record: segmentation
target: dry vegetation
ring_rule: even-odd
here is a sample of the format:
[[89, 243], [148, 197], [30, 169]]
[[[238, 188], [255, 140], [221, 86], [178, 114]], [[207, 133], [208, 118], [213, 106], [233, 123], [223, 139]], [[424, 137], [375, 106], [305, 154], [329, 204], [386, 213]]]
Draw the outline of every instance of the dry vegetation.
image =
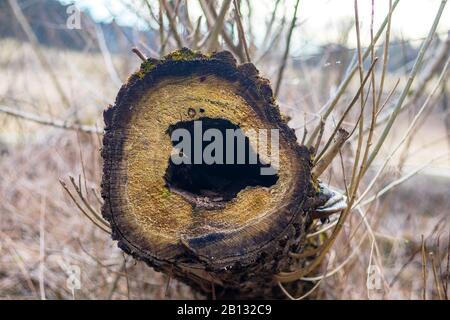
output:
[[[231, 50], [241, 62], [249, 60], [256, 63], [263, 75], [272, 80], [283, 112], [291, 117], [290, 125], [297, 130], [299, 140], [317, 147], [320, 157], [338, 126], [353, 133], [320, 179], [347, 192], [351, 209], [314, 228], [323, 231], [316, 234], [311, 230], [311, 240], [322, 243], [322, 254], [311, 262], [311, 269], [280, 276], [280, 280], [312, 281], [316, 298], [389, 299], [448, 299], [450, 236], [450, 118], [448, 102], [448, 71], [450, 40], [446, 35], [437, 38], [432, 27], [428, 38], [424, 40], [423, 64], [418, 53], [416, 69], [388, 71], [385, 62], [390, 50], [390, 16], [386, 17], [386, 27], [381, 29], [375, 50], [361, 47], [349, 52], [348, 62], [344, 64], [331, 53], [323, 52], [318, 64], [292, 60], [289, 55], [293, 31], [298, 25], [290, 8], [283, 18], [269, 18], [262, 45], [254, 41], [255, 27], [248, 22], [252, 1], [242, 1], [242, 16], [235, 14], [240, 1], [221, 1], [214, 7], [200, 0], [204, 14], [203, 20], [192, 21], [179, 14], [185, 1], [155, 1], [149, 1], [149, 13], [144, 15], [158, 36], [157, 47], [146, 48], [142, 43], [128, 44], [138, 46], [146, 55], [160, 54], [184, 45], [207, 52], [222, 48]], [[103, 108], [112, 103], [119, 87], [113, 78], [116, 73], [122, 82], [138, 67], [140, 60], [128, 50], [111, 56], [101, 51], [72, 51], [39, 46], [31, 40], [25, 43], [10, 39], [0, 39], [0, 213], [0, 299], [111, 299], [196, 298], [189, 288], [125, 256], [105, 232], [92, 223], [77, 209], [76, 204], [98, 211], [102, 201], [98, 197], [101, 174], [100, 154]], [[71, 292], [66, 285], [71, 266], [79, 266], [81, 271], [81, 288]], [[366, 286], [369, 266], [375, 266], [381, 276], [376, 288]], [[378, 30], [357, 37], [374, 38]], [[348, 77], [353, 55], [354, 76]], [[77, 199], [75, 204], [63, 186]], [[395, 120], [389, 130], [387, 118]], [[274, 1], [274, 5], [283, 7], [283, 1]], [[409, 89], [410, 75], [416, 76]], [[77, 197], [77, 188], [86, 202]]]

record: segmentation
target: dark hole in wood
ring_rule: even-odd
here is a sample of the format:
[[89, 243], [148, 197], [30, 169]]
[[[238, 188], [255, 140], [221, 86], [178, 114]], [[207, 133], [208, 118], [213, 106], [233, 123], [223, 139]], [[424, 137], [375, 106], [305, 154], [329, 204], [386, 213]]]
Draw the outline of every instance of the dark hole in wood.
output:
[[[249, 142], [248, 137], [245, 137], [245, 160], [243, 164], [238, 164], [237, 158], [238, 146], [238, 138], [233, 136], [234, 142], [234, 158], [231, 164], [227, 163], [226, 145], [233, 142], [227, 140], [226, 129], [236, 130], [241, 128], [225, 119], [215, 119], [207, 117], [203, 117], [195, 121], [201, 121], [202, 125], [202, 134], [200, 138], [194, 136], [194, 120], [190, 121], [181, 121], [169, 127], [166, 133], [172, 137], [172, 133], [177, 129], [185, 129], [190, 133], [191, 141], [191, 152], [185, 150], [183, 156], [190, 159], [190, 164], [175, 164], [170, 157], [169, 162], [164, 178], [166, 182], [166, 186], [172, 191], [182, 195], [188, 200], [195, 205], [200, 205], [199, 199], [212, 209], [223, 206], [225, 202], [235, 198], [240, 191], [249, 186], [254, 187], [258, 186], [265, 187], [269, 187], [275, 184], [278, 179], [278, 175], [261, 175], [261, 168], [270, 166], [262, 162], [256, 153], [256, 163], [251, 163], [252, 155], [254, 160], [255, 152]], [[194, 141], [201, 138], [202, 154], [206, 146], [213, 142], [207, 141], [203, 141], [202, 137], [205, 131], [212, 128], [217, 129], [222, 133], [223, 141], [223, 164], [206, 164], [203, 160], [201, 164], [194, 164]], [[180, 141], [171, 142], [174, 146], [181, 142], [182, 138]]]

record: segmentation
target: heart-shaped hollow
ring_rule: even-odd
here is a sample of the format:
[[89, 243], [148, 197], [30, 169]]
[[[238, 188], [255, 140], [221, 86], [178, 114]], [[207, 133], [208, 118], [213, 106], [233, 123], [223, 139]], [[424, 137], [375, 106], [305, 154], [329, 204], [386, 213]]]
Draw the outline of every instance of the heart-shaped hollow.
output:
[[[251, 145], [248, 137], [243, 134], [240, 127], [225, 119], [217, 118], [201, 117], [197, 120], [181, 121], [169, 127], [166, 133], [172, 137], [177, 130], [186, 130], [189, 140], [183, 151], [178, 151], [185, 162], [176, 164], [170, 157], [164, 178], [169, 191], [182, 195], [196, 208], [203, 208], [211, 210], [224, 208], [227, 202], [236, 198], [239, 192], [247, 188], [256, 187], [271, 187], [278, 181], [278, 174], [261, 175], [261, 168], [268, 168], [270, 164], [265, 163]], [[200, 153], [211, 160], [201, 158], [199, 163], [195, 163], [194, 154], [200, 148]], [[213, 141], [205, 141], [204, 137], [213, 129], [216, 135]], [[197, 138], [195, 130], [197, 124], [201, 129]], [[213, 149], [209, 152], [209, 148], [213, 145]], [[176, 143], [171, 141], [175, 148]], [[239, 157], [242, 151], [243, 157]]]

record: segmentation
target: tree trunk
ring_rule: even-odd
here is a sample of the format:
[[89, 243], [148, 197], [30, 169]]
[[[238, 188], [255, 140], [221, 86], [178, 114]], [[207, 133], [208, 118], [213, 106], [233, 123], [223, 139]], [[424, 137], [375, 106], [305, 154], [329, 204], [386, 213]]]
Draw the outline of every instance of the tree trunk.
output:
[[[103, 216], [112, 224], [113, 236], [123, 250], [157, 270], [177, 278], [209, 298], [283, 298], [274, 277], [276, 273], [300, 266], [300, 262], [290, 257], [289, 251], [300, 252], [305, 244], [305, 230], [311, 221], [310, 212], [316, 197], [317, 185], [311, 175], [311, 157], [308, 149], [298, 145], [294, 131], [287, 126], [274, 100], [269, 81], [260, 77], [253, 64], [236, 65], [236, 61], [229, 52], [220, 52], [207, 56], [183, 48], [159, 60], [148, 59], [119, 91], [115, 105], [104, 112], [105, 131], [102, 155], [104, 160], [102, 195], [105, 201], [102, 210]], [[279, 133], [279, 161], [274, 175], [260, 175], [261, 169], [268, 166], [270, 157], [262, 153], [249, 137], [245, 137], [247, 153], [254, 152], [258, 159], [258, 164], [175, 164], [171, 157], [174, 143], [171, 134], [179, 128], [195, 134], [197, 121], [202, 121], [203, 129], [216, 129], [223, 133], [228, 129], [241, 129], [246, 132], [277, 129]], [[291, 284], [293, 291], [302, 290], [298, 285]], [[201, 142], [202, 149], [206, 148], [207, 143]], [[192, 153], [186, 155], [192, 160]]]

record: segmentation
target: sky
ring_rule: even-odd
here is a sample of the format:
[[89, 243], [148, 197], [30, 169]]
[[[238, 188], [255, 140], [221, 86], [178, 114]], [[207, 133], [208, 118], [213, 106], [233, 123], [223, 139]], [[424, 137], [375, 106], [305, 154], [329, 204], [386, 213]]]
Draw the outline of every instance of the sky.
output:
[[[299, 26], [294, 33], [293, 40], [297, 49], [310, 44], [318, 45], [329, 42], [336, 41], [342, 33], [343, 26], [354, 20], [354, 0], [300, 0], [298, 15]], [[394, 35], [406, 39], [420, 39], [426, 36], [441, 2], [440, 0], [401, 0], [393, 15], [392, 30]], [[81, 9], [87, 9], [97, 21], [111, 21], [113, 16], [116, 16], [116, 21], [123, 25], [135, 25], [143, 27], [144, 23], [126, 7], [135, 6], [140, 1], [136, 0], [60, 0], [65, 3], [74, 3]], [[264, 25], [270, 17], [273, 9], [274, 0], [250, 0], [255, 3], [252, 16], [254, 26]], [[363, 43], [369, 41], [372, 5], [372, 0], [359, 0], [358, 4], [362, 38]], [[385, 19], [389, 6], [389, 0], [374, 0], [374, 29]], [[448, 4], [443, 13], [437, 33], [445, 35], [450, 29], [450, 9]], [[279, 11], [278, 18], [281, 18], [284, 11], [291, 17], [295, 0], [282, 0], [283, 5]], [[197, 0], [188, 0], [191, 15], [194, 21], [201, 13]], [[356, 35], [353, 30], [349, 35], [348, 46], [356, 46]], [[158, 0], [150, 0], [151, 4], [157, 9]], [[262, 38], [264, 34], [258, 34], [255, 29], [255, 38]], [[244, 7], [242, 14], [247, 15]], [[142, 6], [142, 12], [147, 11]]]

